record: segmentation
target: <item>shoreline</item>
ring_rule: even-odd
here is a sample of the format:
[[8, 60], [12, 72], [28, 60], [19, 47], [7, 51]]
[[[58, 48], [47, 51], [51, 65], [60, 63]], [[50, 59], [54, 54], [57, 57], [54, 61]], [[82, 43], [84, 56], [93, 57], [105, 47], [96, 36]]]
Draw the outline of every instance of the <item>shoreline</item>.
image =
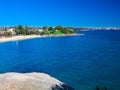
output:
[[35, 73], [37, 72], [29, 73], [22, 73], [10, 72], [8, 73], [0, 74], [0, 90], [74, 90], [74, 88], [73, 88], [70, 86], [69, 86], [55, 78], [47, 74], [43, 73]]
[[102, 29], [104, 30], [96, 29], [92, 29], [90, 30], [75, 30], [78, 31], [120, 31], [120, 29], [112, 30]]
[[20, 36], [16, 36], [5, 38], [7, 37], [1, 37], [0, 39], [0, 43], [4, 42], [15, 41], [24, 40], [38, 38], [42, 38], [53, 37], [57, 37], [70, 36], [83, 36], [85, 34], [64, 34], [56, 35], [50, 34], [52, 35], [42, 35], [44, 36], [38, 35], [32, 35]]

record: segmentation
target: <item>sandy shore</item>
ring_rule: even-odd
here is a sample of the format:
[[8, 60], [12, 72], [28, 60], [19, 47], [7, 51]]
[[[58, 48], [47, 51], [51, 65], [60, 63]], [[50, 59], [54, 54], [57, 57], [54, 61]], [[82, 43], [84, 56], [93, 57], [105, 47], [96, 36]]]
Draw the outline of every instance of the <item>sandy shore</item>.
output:
[[85, 34], [62, 34], [60, 35], [42, 35], [44, 36], [38, 35], [31, 35], [21, 36], [17, 36], [6, 38], [4, 37], [0, 38], [0, 42], [6, 42], [11, 41], [22, 40], [36, 38], [40, 38], [51, 37], [55, 37], [68, 36], [81, 36]]
[[6, 38], [4, 37], [0, 38], [0, 42], [6, 42], [11, 41], [22, 40], [34, 38], [39, 38], [41, 36], [39, 35], [28, 35], [26, 36], [17, 36]]

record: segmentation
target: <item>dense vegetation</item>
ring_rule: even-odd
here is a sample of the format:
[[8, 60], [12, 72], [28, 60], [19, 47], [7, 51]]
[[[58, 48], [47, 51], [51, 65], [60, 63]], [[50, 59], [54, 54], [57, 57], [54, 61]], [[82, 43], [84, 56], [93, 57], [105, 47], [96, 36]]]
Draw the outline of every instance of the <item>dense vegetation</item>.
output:
[[7, 37], [12, 37], [12, 32], [6, 32], [8, 31], [4, 32], [4, 36]]
[[14, 35], [25, 35], [23, 36], [28, 35], [49, 35], [53, 34], [57, 35], [64, 34], [73, 34], [74, 32], [74, 30], [69, 28], [66, 28], [61, 26], [51, 27], [47, 27], [45, 26], [41, 28], [36, 28], [26, 27], [28, 26], [24, 27], [21, 25], [18, 26], [14, 27], [14, 30], [12, 32], [7, 30], [7, 28], [4, 28], [3, 32], [4, 30], [4, 32], [3, 36], [8, 37], [10, 37]]
[[55, 28], [51, 27], [46, 28], [48, 27], [43, 27], [43, 32], [48, 35], [51, 34], [56, 34], [54, 35], [61, 34], [73, 34], [74, 32], [74, 30], [67, 28], [65, 28], [61, 26], [56, 26]]

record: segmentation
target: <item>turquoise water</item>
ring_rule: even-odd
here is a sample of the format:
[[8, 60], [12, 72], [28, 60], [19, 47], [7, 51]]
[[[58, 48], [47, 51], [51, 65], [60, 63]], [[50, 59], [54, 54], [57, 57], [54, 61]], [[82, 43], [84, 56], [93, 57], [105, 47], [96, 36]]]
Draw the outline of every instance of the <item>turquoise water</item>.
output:
[[4, 43], [0, 43], [0, 73], [11, 72], [18, 72], [22, 73], [35, 72], [41, 72], [46, 73], [62, 81], [71, 86], [77, 90], [92, 90], [96, 86], [106, 87], [110, 90], [120, 90], [120, 38], [120, 31], [89, 31], [85, 32], [77, 32], [80, 33], [84, 33], [85, 35], [86, 36], [60, 37], [48, 38], [30, 39], [32, 40], [17, 41]]

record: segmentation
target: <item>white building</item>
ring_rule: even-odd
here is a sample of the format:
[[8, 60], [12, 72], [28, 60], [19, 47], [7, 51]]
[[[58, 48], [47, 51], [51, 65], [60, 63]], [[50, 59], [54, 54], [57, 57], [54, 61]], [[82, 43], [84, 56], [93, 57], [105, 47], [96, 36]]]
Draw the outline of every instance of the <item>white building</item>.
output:
[[13, 32], [14, 32], [14, 28], [11, 28], [6, 31]]
[[14, 30], [16, 29], [12, 28], [7, 29], [8, 32], [12, 32], [12, 35], [16, 35], [16, 34]]
[[43, 29], [38, 29], [39, 32], [43, 32]]

